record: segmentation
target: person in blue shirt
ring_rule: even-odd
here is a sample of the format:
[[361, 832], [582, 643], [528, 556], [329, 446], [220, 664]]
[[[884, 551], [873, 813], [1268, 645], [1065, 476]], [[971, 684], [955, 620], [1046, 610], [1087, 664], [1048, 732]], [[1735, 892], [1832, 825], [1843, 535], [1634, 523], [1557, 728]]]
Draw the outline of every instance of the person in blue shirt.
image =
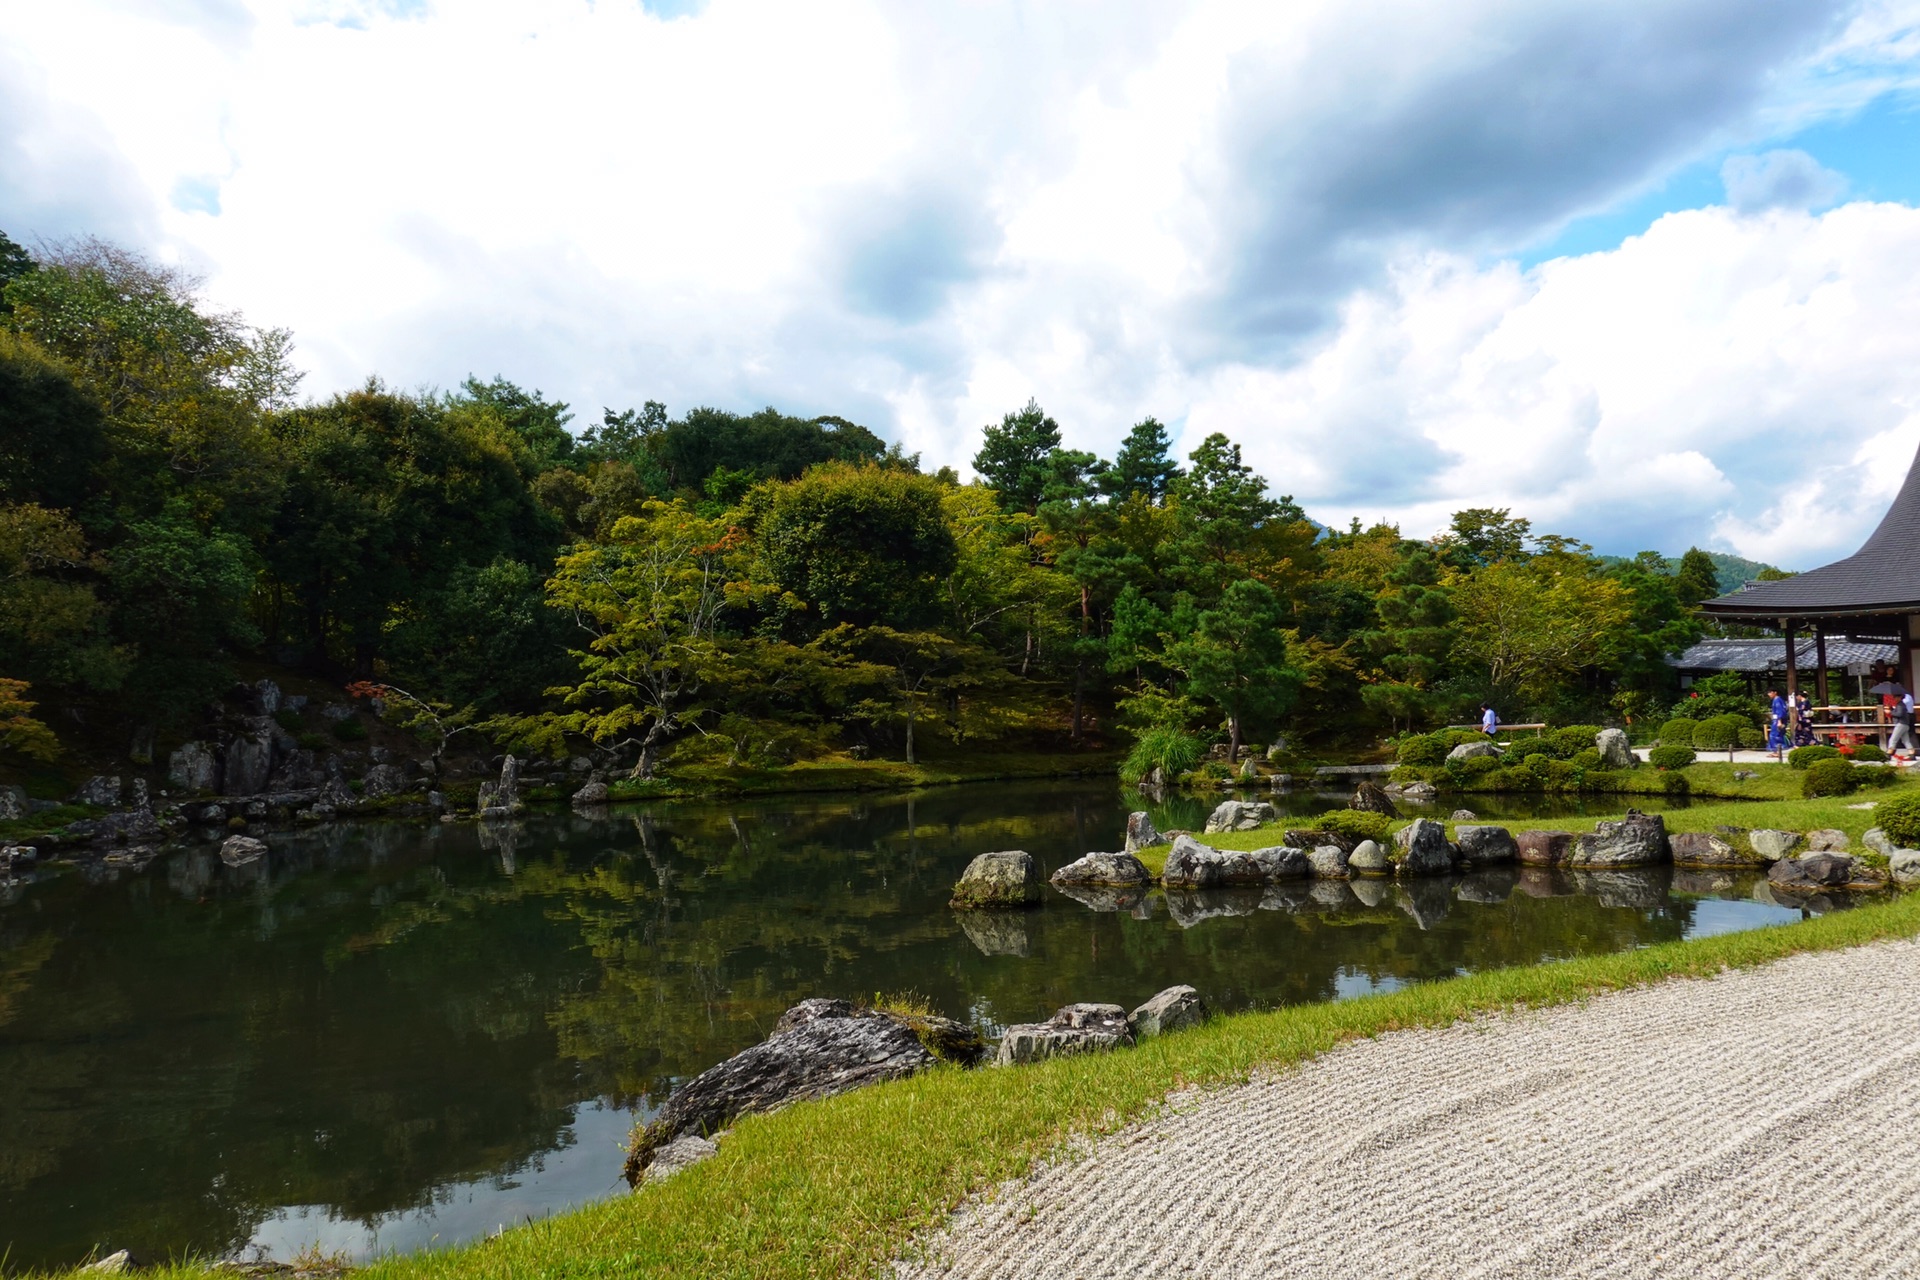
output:
[[1483, 703], [1481, 720], [1483, 733], [1490, 739], [1497, 734], [1499, 723], [1498, 715], [1489, 703]]
[[1769, 707], [1768, 749], [1778, 757], [1784, 752], [1787, 742], [1788, 710], [1787, 702], [1776, 690], [1770, 689], [1768, 693]]

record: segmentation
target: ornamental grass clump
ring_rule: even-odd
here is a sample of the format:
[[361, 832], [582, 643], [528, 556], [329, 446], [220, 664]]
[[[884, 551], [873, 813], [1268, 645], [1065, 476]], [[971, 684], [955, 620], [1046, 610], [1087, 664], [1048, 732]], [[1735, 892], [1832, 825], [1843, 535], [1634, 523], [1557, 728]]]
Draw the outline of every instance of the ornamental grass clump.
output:
[[1163, 769], [1165, 777], [1175, 778], [1192, 770], [1205, 754], [1205, 744], [1195, 736], [1177, 728], [1161, 727], [1147, 730], [1137, 740], [1120, 769], [1122, 780], [1135, 783], [1151, 775], [1155, 768]]

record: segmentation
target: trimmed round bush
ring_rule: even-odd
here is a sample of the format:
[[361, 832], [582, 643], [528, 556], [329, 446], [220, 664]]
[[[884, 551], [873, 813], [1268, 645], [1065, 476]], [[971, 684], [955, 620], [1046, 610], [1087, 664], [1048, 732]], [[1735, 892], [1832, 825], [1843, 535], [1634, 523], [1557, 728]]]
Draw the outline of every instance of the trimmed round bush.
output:
[[1673, 718], [1662, 725], [1658, 733], [1658, 740], [1661, 745], [1674, 745], [1692, 747], [1694, 740], [1694, 733], [1698, 722], [1688, 718]]
[[1522, 762], [1524, 767], [1534, 776], [1543, 780], [1551, 776], [1551, 766], [1555, 762], [1552, 756], [1536, 751], [1527, 755]]
[[1856, 787], [1855, 767], [1851, 762], [1837, 756], [1833, 758], [1815, 760], [1806, 769], [1802, 784], [1803, 795], [1809, 797], [1842, 795], [1850, 793]]
[[1745, 726], [1745, 719], [1736, 715], [1721, 715], [1699, 722], [1694, 729], [1693, 746], [1700, 750], [1726, 750], [1738, 743], [1740, 730]]
[[1743, 725], [1739, 730], [1737, 736], [1738, 745], [1744, 749], [1761, 749], [1765, 747], [1767, 742], [1766, 734], [1761, 730], [1750, 725]]
[[1593, 747], [1601, 726], [1591, 725], [1572, 725], [1549, 731], [1543, 735], [1544, 740], [1551, 744], [1562, 759], [1572, 759], [1583, 751]]
[[1860, 743], [1852, 748], [1852, 758], [1858, 763], [1882, 763], [1888, 760], [1888, 755], [1881, 747], [1873, 743]]
[[1478, 756], [1459, 762], [1457, 767], [1469, 777], [1479, 777], [1501, 766], [1501, 759], [1496, 756]]
[[1440, 735], [1429, 734], [1425, 735], [1410, 735], [1402, 738], [1397, 745], [1396, 756], [1398, 763], [1406, 765], [1429, 766], [1443, 763], [1450, 748]]
[[1835, 747], [1823, 744], [1816, 744], [1793, 748], [1788, 752], [1787, 761], [1790, 767], [1797, 770], [1803, 770], [1818, 761], [1844, 758], [1842, 753]]
[[1655, 747], [1649, 752], [1648, 762], [1656, 768], [1667, 770], [1681, 770], [1695, 762], [1696, 754], [1691, 746], [1663, 741], [1661, 745]]
[[1904, 848], [1920, 848], [1920, 792], [1914, 792], [1879, 801], [1873, 815], [1875, 822], [1897, 846]]
[[1573, 768], [1585, 771], [1595, 771], [1600, 769], [1602, 762], [1602, 758], [1597, 748], [1589, 747], [1573, 755], [1570, 762]]

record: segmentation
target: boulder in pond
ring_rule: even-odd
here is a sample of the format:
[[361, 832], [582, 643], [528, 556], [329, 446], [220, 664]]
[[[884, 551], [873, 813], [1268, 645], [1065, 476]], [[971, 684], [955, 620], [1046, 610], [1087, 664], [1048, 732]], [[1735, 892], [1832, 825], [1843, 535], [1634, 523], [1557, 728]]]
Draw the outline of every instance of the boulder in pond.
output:
[[1831, 828], [1813, 830], [1806, 833], [1807, 847], [1814, 852], [1846, 852], [1850, 846], [1850, 839], [1846, 832]]
[[1201, 844], [1187, 835], [1175, 837], [1163, 869], [1162, 884], [1170, 888], [1209, 888], [1240, 884], [1260, 884], [1266, 879], [1260, 867], [1244, 853], [1218, 850]]
[[1395, 852], [1392, 856], [1396, 874], [1405, 877], [1446, 874], [1452, 870], [1455, 862], [1455, 848], [1447, 841], [1444, 825], [1423, 818], [1416, 819], [1394, 835]]
[[701, 1073], [674, 1091], [653, 1121], [634, 1133], [624, 1171], [629, 1184], [637, 1184], [659, 1150], [683, 1136], [710, 1136], [740, 1115], [770, 1111], [797, 1101], [835, 1096], [866, 1085], [907, 1076], [933, 1066], [939, 1059], [905, 1018], [880, 1011], [856, 1008], [844, 1000], [807, 1001], [782, 1016], [770, 1038]]
[[1825, 854], [1810, 854], [1801, 858], [1781, 858], [1768, 869], [1767, 880], [1774, 888], [1800, 892], [1811, 892], [1826, 888], [1846, 887], [1853, 878], [1853, 859], [1847, 855]]
[[1188, 985], [1176, 985], [1160, 992], [1137, 1008], [1128, 1018], [1128, 1028], [1136, 1042], [1201, 1024], [1209, 1017], [1208, 1007], [1196, 989]]
[[1056, 886], [1071, 885], [1128, 887], [1145, 885], [1153, 879], [1147, 867], [1131, 852], [1110, 853], [1091, 852], [1057, 870], [1049, 879]]
[[608, 803], [610, 796], [607, 784], [599, 781], [589, 781], [571, 796], [572, 807], [583, 807], [603, 805]]
[[1383, 848], [1374, 840], [1362, 840], [1349, 854], [1346, 864], [1350, 876], [1386, 876], [1392, 873], [1392, 864]]
[[1124, 851], [1128, 853], [1137, 853], [1140, 849], [1168, 844], [1168, 838], [1157, 830], [1148, 812], [1136, 811], [1128, 815]]
[[1343, 880], [1349, 878], [1349, 853], [1338, 845], [1322, 843], [1308, 851], [1307, 856], [1311, 873], [1316, 878], [1332, 880]]
[[1450, 814], [1448, 821], [1456, 823], [1473, 823], [1477, 821], [1477, 816], [1473, 811], [1465, 809], [1457, 809]]
[[1634, 768], [1639, 762], [1632, 750], [1626, 732], [1617, 728], [1608, 728], [1600, 730], [1595, 739], [1595, 747], [1601, 758], [1601, 768], [1608, 770], [1622, 770]]
[[1063, 1006], [1045, 1023], [1019, 1024], [1007, 1027], [993, 1065], [1006, 1066], [1040, 1061], [1051, 1058], [1131, 1046], [1134, 1042], [1125, 1009], [1114, 1004], [1079, 1003]]
[[1758, 868], [1770, 860], [1755, 853], [1746, 851], [1718, 835], [1701, 832], [1671, 834], [1669, 841], [1672, 862], [1679, 867], [1700, 869], [1715, 868]]
[[1038, 866], [1031, 855], [1022, 850], [981, 853], [970, 862], [953, 890], [949, 906], [960, 909], [1022, 907], [1036, 905], [1042, 900], [1043, 888]]
[[1798, 832], [1763, 828], [1752, 830], [1749, 834], [1748, 839], [1756, 855], [1768, 861], [1774, 861], [1787, 857], [1802, 844], [1803, 838]]
[[1532, 830], [1521, 833], [1516, 840], [1519, 861], [1530, 866], [1562, 866], [1572, 861], [1575, 845], [1575, 835], [1570, 832], [1550, 830]]
[[1598, 822], [1594, 832], [1579, 837], [1574, 846], [1571, 865], [1593, 868], [1602, 867], [1654, 865], [1670, 860], [1670, 851], [1663, 819], [1658, 815], [1649, 815], [1630, 807], [1625, 817], [1619, 820]]
[[1489, 825], [1459, 825], [1455, 831], [1455, 841], [1460, 859], [1477, 867], [1514, 862], [1518, 856], [1518, 847], [1511, 833], [1504, 827]]
[[1280, 845], [1250, 851], [1246, 855], [1258, 868], [1263, 878], [1270, 881], [1306, 878], [1313, 873], [1308, 853], [1297, 847]]
[[1276, 819], [1276, 810], [1270, 802], [1228, 800], [1221, 803], [1212, 812], [1205, 825], [1204, 832], [1211, 833], [1253, 830]]
[[227, 865], [236, 867], [259, 861], [268, 851], [267, 845], [259, 839], [241, 835], [227, 837], [220, 848], [220, 857]]
[[1384, 788], [1372, 781], [1362, 780], [1355, 788], [1347, 804], [1348, 808], [1355, 811], [1380, 813], [1391, 818], [1399, 818], [1401, 814]]
[[1433, 784], [1423, 781], [1416, 781], [1410, 783], [1389, 785], [1386, 789], [1389, 794], [1411, 803], [1422, 804], [1432, 803], [1438, 796], [1438, 790]]

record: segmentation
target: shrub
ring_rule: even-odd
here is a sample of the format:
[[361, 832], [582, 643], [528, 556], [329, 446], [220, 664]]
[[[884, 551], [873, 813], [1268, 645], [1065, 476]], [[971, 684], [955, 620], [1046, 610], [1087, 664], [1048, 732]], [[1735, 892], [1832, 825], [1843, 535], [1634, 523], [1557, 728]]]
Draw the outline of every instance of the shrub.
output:
[[1312, 825], [1317, 829], [1327, 831], [1357, 840], [1373, 840], [1384, 846], [1388, 843], [1391, 832], [1391, 820], [1384, 814], [1346, 809], [1321, 814]]
[[1852, 748], [1852, 758], [1858, 763], [1883, 763], [1889, 758], [1886, 752], [1879, 746], [1873, 743], [1860, 743]]
[[1920, 792], [1913, 792], [1880, 801], [1874, 811], [1875, 822], [1899, 848], [1920, 848]]
[[1648, 762], [1656, 768], [1668, 770], [1680, 770], [1695, 762], [1696, 754], [1691, 746], [1663, 741], [1661, 745], [1655, 747], [1649, 752]]
[[1469, 777], [1478, 777], [1492, 771], [1500, 766], [1502, 760], [1496, 756], [1478, 756], [1459, 762], [1459, 769]]
[[1192, 770], [1205, 753], [1205, 745], [1196, 736], [1174, 727], [1161, 727], [1146, 730], [1135, 743], [1121, 767], [1120, 773], [1124, 781], [1136, 782], [1150, 775], [1156, 767], [1164, 770], [1167, 777], [1173, 778]]
[[1396, 756], [1398, 763], [1406, 765], [1436, 765], [1443, 762], [1450, 748], [1440, 735], [1430, 734], [1426, 735], [1410, 735], [1401, 739], [1397, 745]]
[[1694, 729], [1693, 744], [1698, 750], [1725, 750], [1738, 743], [1740, 731], [1745, 725], [1744, 719], [1736, 715], [1721, 715], [1699, 722]]
[[1790, 767], [1797, 770], [1804, 770], [1817, 761], [1843, 758], [1842, 754], [1837, 748], [1822, 744], [1816, 744], [1793, 748], [1788, 752], [1787, 761]]
[[1531, 792], [1538, 787], [1539, 781], [1529, 768], [1513, 763], [1487, 773], [1482, 781], [1487, 790]]
[[1836, 755], [1832, 758], [1816, 760], [1806, 768], [1802, 784], [1803, 795], [1809, 797], [1844, 795], [1852, 791], [1857, 784], [1854, 764]]
[[1674, 718], [1662, 725], [1657, 735], [1659, 742], [1663, 745], [1693, 746], [1694, 732], [1698, 722], [1688, 718]]
[[1895, 785], [1899, 781], [1900, 771], [1895, 767], [1880, 765], [1867, 765], [1855, 767], [1854, 778], [1858, 788], [1878, 788]]
[[1742, 725], [1737, 734], [1737, 741], [1739, 746], [1744, 749], [1760, 749], [1766, 746], [1766, 734], [1761, 730], [1748, 725]]
[[1471, 743], [1486, 741], [1486, 736], [1482, 731], [1467, 729], [1454, 729], [1443, 731], [1433, 736], [1442, 739], [1449, 750], [1460, 745]]
[[1556, 762], [1552, 757], [1544, 753], [1536, 751], [1527, 755], [1523, 762], [1524, 767], [1537, 778], [1545, 779], [1551, 776], [1551, 766]]
[[1595, 725], [1572, 725], [1549, 731], [1542, 735], [1543, 740], [1551, 744], [1557, 755], [1564, 759], [1575, 759], [1581, 752], [1594, 747], [1596, 738], [1601, 728]]
[[335, 738], [343, 742], [364, 741], [369, 735], [364, 723], [357, 717], [351, 717], [340, 721], [333, 726], [332, 731]]
[[1600, 769], [1602, 758], [1598, 750], [1591, 746], [1573, 755], [1570, 762], [1573, 768], [1584, 771], [1595, 771]]

